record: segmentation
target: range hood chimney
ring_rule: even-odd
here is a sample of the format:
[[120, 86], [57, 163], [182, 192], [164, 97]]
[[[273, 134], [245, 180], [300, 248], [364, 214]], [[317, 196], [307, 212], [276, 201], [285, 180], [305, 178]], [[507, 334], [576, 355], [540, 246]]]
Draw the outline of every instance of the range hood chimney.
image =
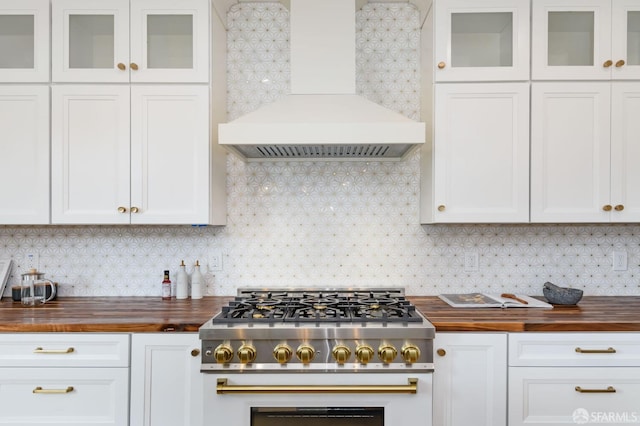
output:
[[219, 143], [230, 148], [247, 160], [266, 159], [380, 159], [385, 160], [400, 159], [415, 146], [425, 142], [425, 125], [356, 95], [355, 0], [291, 0], [290, 10], [291, 94], [228, 123], [219, 124]]

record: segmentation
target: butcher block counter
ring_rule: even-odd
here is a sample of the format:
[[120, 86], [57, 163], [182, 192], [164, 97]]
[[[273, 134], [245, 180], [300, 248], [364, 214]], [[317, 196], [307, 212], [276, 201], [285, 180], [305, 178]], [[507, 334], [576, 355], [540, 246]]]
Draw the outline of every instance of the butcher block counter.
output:
[[[36, 308], [24, 307], [6, 297], [0, 303], [0, 332], [125, 332], [196, 331], [229, 301], [232, 297], [208, 297], [198, 300], [163, 300], [158, 297], [64, 297]], [[552, 309], [524, 308], [483, 308], [479, 309], [453, 308], [434, 296], [418, 297], [408, 297], [434, 325], [437, 331], [499, 331], [512, 332], [535, 331], [547, 332], [560, 331], [640, 331], [640, 297], [618, 296], [585, 296], [578, 305], [569, 307], [557, 306]]]

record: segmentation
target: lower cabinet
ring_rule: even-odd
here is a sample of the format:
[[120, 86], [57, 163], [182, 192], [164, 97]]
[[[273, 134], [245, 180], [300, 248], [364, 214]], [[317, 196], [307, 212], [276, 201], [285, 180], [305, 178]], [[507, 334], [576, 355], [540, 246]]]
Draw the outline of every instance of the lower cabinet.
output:
[[0, 335], [0, 425], [99, 425], [128, 426], [129, 354], [129, 334], [78, 333], [13, 333]]
[[640, 335], [636, 333], [525, 333], [509, 335], [509, 426], [520, 426], [600, 423], [615, 424], [640, 423], [640, 412], [638, 402], [640, 394]]
[[507, 405], [507, 333], [441, 333], [437, 332], [434, 344], [435, 351], [434, 358], [435, 367], [434, 374], [433, 407], [434, 415], [433, 424], [439, 426], [502, 426], [506, 425]]
[[173, 334], [153, 333], [133, 333], [132, 338], [131, 363], [131, 403], [130, 426], [172, 426], [181, 425], [198, 426], [203, 424], [203, 382], [200, 370], [200, 341], [197, 333], [177, 333]]

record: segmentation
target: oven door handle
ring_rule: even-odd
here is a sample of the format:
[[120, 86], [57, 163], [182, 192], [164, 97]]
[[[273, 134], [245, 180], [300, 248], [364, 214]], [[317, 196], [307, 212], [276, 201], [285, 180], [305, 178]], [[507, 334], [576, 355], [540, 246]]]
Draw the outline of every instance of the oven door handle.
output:
[[227, 394], [231, 393], [238, 394], [270, 394], [295, 393], [354, 394], [388, 393], [401, 394], [416, 394], [418, 386], [418, 379], [409, 377], [407, 385], [227, 385], [227, 378], [219, 378], [217, 381], [217, 394]]

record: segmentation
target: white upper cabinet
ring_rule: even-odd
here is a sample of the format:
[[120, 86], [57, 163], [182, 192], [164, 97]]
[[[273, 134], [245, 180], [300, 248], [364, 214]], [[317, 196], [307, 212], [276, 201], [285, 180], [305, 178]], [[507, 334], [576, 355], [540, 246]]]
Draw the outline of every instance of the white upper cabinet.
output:
[[532, 0], [532, 79], [537, 80], [562, 79], [579, 80], [640, 79], [640, 0], [565, 0], [561, 2], [554, 0]]
[[637, 165], [640, 158], [640, 145], [637, 140], [640, 129], [640, 84], [633, 82], [541, 82], [532, 84], [531, 209], [531, 222], [562, 222], [569, 223], [592, 222], [640, 222], [640, 193], [638, 186], [640, 175]]
[[0, 82], [49, 82], [49, 0], [0, 0]]
[[434, 65], [435, 81], [488, 81], [529, 80], [530, 0], [490, 0], [486, 1], [468, 0], [438, 0], [434, 2], [435, 50]]
[[208, 82], [209, 70], [209, 4], [207, 0], [185, 0], [179, 1], [161, 0], [52, 0], [52, 78], [54, 82]]
[[201, 85], [55, 85], [52, 90], [52, 223], [58, 224], [210, 224], [210, 164], [208, 87]]
[[529, 84], [524, 82], [511, 83], [437, 84], [435, 88], [435, 102], [433, 143], [426, 144], [422, 151], [421, 184], [421, 223], [520, 223], [529, 221]]
[[0, 150], [3, 161], [0, 170], [0, 224], [49, 224], [49, 88], [45, 85], [0, 85]]

